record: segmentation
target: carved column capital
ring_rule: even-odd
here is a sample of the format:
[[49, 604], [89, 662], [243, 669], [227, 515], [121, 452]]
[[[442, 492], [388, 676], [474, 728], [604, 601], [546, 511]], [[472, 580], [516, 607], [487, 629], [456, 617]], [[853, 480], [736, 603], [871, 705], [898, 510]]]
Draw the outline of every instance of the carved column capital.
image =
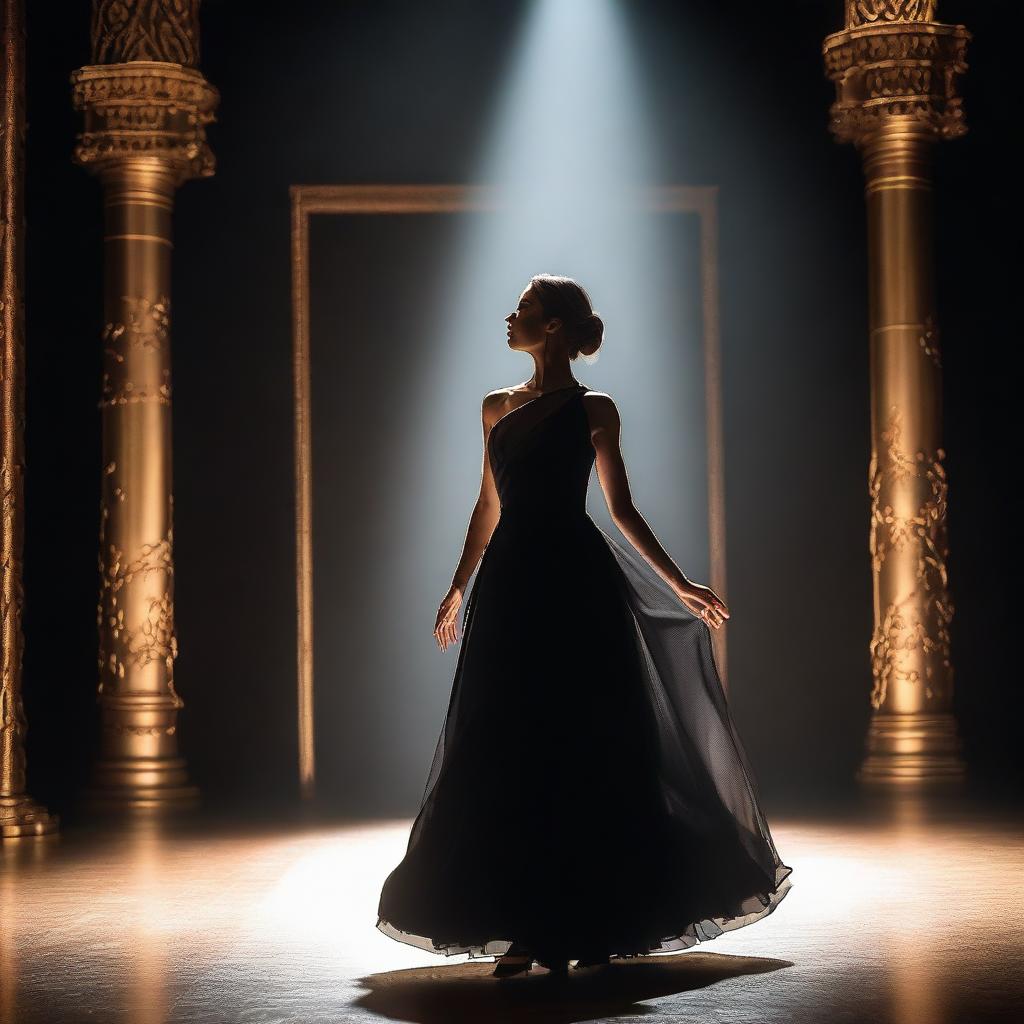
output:
[[967, 68], [965, 53], [970, 34], [963, 26], [933, 22], [934, 3], [929, 0], [848, 0], [845, 30], [827, 36], [823, 46], [826, 74], [835, 84], [837, 97], [830, 110], [830, 128], [839, 141], [860, 144], [895, 121], [919, 131], [925, 139], [955, 138], [967, 130], [957, 79]]
[[213, 121], [219, 94], [197, 70], [157, 61], [134, 61], [126, 63], [84, 66], [71, 74], [74, 108], [83, 111], [85, 123], [74, 150], [74, 162], [100, 173], [108, 166], [129, 159], [150, 158], [173, 167], [178, 184], [193, 177], [212, 176], [216, 163], [206, 139], [205, 126]]

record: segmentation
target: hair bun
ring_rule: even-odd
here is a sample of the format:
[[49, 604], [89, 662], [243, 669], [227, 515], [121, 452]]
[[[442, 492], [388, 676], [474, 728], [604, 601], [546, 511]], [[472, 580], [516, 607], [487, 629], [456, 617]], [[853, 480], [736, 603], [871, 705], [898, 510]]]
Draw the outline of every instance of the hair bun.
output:
[[598, 314], [591, 312], [578, 323], [576, 331], [577, 345], [577, 352], [584, 355], [592, 355], [597, 352], [603, 340], [604, 325], [602, 320]]

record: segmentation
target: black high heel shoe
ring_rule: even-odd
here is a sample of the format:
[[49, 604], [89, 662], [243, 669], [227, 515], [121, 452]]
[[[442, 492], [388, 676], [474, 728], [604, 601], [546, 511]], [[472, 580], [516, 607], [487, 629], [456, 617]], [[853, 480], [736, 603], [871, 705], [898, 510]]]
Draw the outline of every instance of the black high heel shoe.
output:
[[523, 947], [513, 943], [507, 952], [496, 961], [492, 976], [500, 978], [510, 977], [522, 973], [528, 973], [532, 968], [534, 957], [532, 953]]

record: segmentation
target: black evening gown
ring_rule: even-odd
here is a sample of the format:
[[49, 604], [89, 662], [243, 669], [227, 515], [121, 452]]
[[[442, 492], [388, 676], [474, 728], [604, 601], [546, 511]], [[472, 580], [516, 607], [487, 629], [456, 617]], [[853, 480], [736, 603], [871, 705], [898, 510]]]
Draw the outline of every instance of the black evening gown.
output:
[[595, 458], [581, 384], [542, 394], [506, 414], [492, 427], [487, 445], [502, 510], [463, 606], [461, 643], [447, 712], [404, 858], [387, 877], [380, 895], [377, 928], [394, 939], [432, 952], [480, 957], [504, 954], [515, 940], [545, 957], [627, 956], [680, 950], [756, 921], [773, 911], [789, 890], [791, 868], [781, 863], [760, 805], [755, 781], [730, 715], [713, 654], [709, 625], [688, 609], [639, 553], [609, 537], [586, 512], [586, 494]]

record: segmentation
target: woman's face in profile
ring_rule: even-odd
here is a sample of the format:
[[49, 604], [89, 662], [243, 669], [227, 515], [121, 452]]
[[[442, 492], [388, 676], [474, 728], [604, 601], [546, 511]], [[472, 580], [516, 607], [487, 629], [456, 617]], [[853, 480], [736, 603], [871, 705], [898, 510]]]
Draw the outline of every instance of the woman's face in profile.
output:
[[516, 310], [505, 318], [508, 325], [508, 345], [514, 350], [528, 350], [541, 346], [544, 342], [546, 331], [546, 319], [531, 285], [520, 296]]

